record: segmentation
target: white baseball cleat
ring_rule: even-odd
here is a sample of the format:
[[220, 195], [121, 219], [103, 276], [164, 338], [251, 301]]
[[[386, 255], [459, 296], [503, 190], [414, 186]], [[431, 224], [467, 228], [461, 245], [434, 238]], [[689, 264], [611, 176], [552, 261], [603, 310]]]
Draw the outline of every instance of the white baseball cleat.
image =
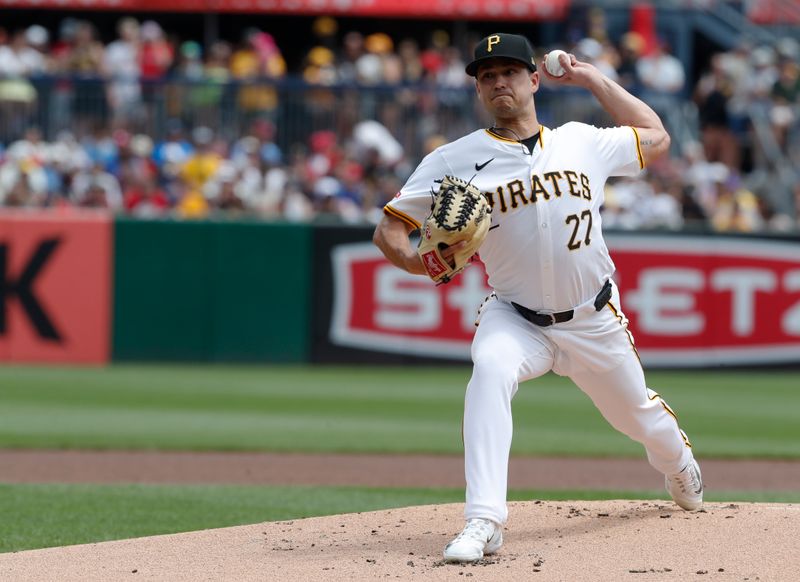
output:
[[497, 551], [502, 545], [502, 528], [489, 519], [474, 518], [468, 520], [463, 530], [445, 547], [443, 555], [446, 562], [474, 562]]
[[692, 458], [686, 467], [679, 473], [665, 477], [665, 484], [668, 492], [672, 498], [679, 506], [685, 510], [690, 511], [698, 510], [702, 506], [703, 498], [703, 484], [700, 469], [696, 461]]

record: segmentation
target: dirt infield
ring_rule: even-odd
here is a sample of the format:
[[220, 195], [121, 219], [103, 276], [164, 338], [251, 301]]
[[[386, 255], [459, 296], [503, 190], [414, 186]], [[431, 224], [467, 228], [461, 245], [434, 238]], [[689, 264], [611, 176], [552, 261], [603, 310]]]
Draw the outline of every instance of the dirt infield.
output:
[[635, 501], [527, 502], [512, 503], [505, 544], [497, 554], [472, 565], [445, 565], [440, 558], [443, 545], [462, 525], [461, 504], [419, 507], [272, 523], [0, 555], [0, 579], [20, 582], [50, 580], [82, 582], [120, 580], [198, 581], [202, 580], [245, 581], [413, 580], [436, 581], [472, 579], [478, 581], [621, 581], [754, 580], [795, 581], [800, 564], [796, 541], [800, 530], [800, 506], [772, 504], [708, 504], [702, 512], [686, 513], [669, 503]]
[[[443, 564], [441, 548], [463, 526], [462, 504], [417, 507], [262, 524], [74, 546], [0, 554], [0, 580], [80, 582], [128, 580], [189, 581], [367, 581], [389, 579], [432, 581], [472, 579], [490, 581], [626, 581], [747, 580], [794, 581], [800, 568], [797, 540], [800, 535], [800, 506], [792, 504], [707, 503], [702, 511], [688, 514], [667, 501], [594, 501], [560, 502], [527, 501], [511, 503], [504, 545], [497, 554], [472, 565]], [[314, 455], [249, 453], [183, 453], [99, 451], [4, 451], [0, 451], [0, 482], [21, 482], [315, 484], [413, 487], [463, 487], [461, 457], [447, 456]], [[514, 458], [511, 463], [509, 485], [514, 488], [635, 490], [661, 488], [663, 479], [642, 459]], [[800, 463], [785, 461], [739, 461], [701, 460], [707, 486], [717, 490], [800, 490]]]
[[[36, 482], [101, 483], [202, 483], [304, 485], [354, 485], [380, 487], [464, 487], [462, 458], [457, 456], [297, 454], [263, 453], [205, 453], [137, 451], [64, 451], [0, 450], [0, 482], [32, 483]], [[635, 490], [658, 489], [662, 488], [662, 477], [649, 466], [645, 459], [601, 459], [534, 457], [511, 457], [509, 487], [517, 489], [552, 489]], [[709, 488], [719, 491], [800, 491], [800, 462], [759, 460], [741, 461], [700, 459], [705, 482]]]

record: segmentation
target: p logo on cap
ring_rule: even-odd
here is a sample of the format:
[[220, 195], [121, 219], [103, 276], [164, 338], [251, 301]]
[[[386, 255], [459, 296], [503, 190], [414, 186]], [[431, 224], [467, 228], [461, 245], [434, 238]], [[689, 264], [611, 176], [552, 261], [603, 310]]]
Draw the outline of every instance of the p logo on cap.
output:
[[531, 72], [536, 71], [536, 67], [533, 47], [525, 36], [505, 33], [495, 33], [482, 38], [475, 46], [473, 60], [466, 66], [465, 70], [468, 75], [476, 76], [479, 65], [491, 59], [503, 58], [510, 59], [523, 63]]

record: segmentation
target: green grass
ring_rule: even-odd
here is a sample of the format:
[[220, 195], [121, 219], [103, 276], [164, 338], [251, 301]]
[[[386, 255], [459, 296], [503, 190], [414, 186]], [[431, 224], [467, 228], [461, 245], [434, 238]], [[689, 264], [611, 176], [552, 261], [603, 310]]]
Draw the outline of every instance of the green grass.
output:
[[[175, 486], [147, 485], [0, 485], [0, 552], [85, 543], [247, 524], [417, 505], [463, 502], [463, 491], [456, 489], [383, 489], [336, 487]], [[511, 500], [551, 499], [562, 500], [601, 499], [664, 499], [664, 491], [602, 492], [572, 491], [510, 491]], [[720, 493], [709, 496], [710, 501], [753, 501], [800, 502], [800, 492], [788, 493], [752, 494]]]
[[[105, 368], [0, 367], [0, 447], [14, 447], [309, 451], [319, 452], [460, 453], [464, 386], [469, 378], [469, 367], [431, 368], [165, 365], [116, 365]], [[800, 371], [648, 372], [648, 384], [663, 395], [678, 414], [681, 423], [703, 456], [800, 458], [800, 423], [796, 422], [800, 403]], [[589, 401], [569, 380], [551, 375], [523, 384], [514, 402], [515, 427], [514, 454], [641, 456], [641, 447], [611, 429]]]

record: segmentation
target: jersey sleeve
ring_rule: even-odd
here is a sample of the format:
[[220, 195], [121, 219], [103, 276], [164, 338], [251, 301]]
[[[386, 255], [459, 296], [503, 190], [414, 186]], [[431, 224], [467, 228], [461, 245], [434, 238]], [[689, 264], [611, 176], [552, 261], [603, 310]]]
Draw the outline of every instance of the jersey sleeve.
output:
[[644, 167], [644, 159], [641, 151], [639, 138], [637, 130], [629, 125], [609, 128], [594, 128], [594, 138], [595, 150], [607, 172], [609, 176], [633, 176], [639, 173]]
[[384, 205], [384, 212], [407, 223], [414, 228], [419, 228], [430, 213], [432, 198], [430, 189], [437, 190], [437, 185], [434, 180], [440, 180], [451, 171], [442, 154], [439, 150], [435, 150], [424, 158], [392, 201]]

